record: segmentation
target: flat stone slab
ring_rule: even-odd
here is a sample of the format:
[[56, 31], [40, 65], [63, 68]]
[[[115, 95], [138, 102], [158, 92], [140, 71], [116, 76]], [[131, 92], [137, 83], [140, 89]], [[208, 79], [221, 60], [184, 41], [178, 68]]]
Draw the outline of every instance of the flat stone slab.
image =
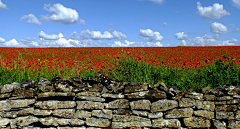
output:
[[161, 111], [165, 111], [178, 107], [178, 102], [174, 100], [168, 100], [164, 99], [166, 100], [158, 100], [158, 101], [151, 104], [151, 111], [152, 113]]

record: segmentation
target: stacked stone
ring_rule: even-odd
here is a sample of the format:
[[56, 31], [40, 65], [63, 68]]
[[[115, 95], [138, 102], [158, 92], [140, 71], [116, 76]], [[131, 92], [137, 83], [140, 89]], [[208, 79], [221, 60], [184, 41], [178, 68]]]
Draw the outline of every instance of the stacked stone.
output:
[[187, 91], [178, 91], [175, 87], [167, 86], [161, 81], [152, 87], [148, 83], [118, 82], [101, 74], [93, 78], [89, 77], [84, 79], [75, 77], [68, 79], [60, 77], [56, 77], [50, 80], [42, 78], [35, 82], [29, 79], [20, 83], [5, 84], [0, 86], [0, 129], [14, 129], [18, 128], [29, 129], [55, 128], [64, 129], [131, 129], [172, 128], [177, 128], [181, 129], [188, 128], [212, 128], [225, 129], [229, 128], [234, 129], [240, 128], [240, 87], [222, 85], [214, 89], [207, 87], [200, 90], [199, 94], [190, 89]]

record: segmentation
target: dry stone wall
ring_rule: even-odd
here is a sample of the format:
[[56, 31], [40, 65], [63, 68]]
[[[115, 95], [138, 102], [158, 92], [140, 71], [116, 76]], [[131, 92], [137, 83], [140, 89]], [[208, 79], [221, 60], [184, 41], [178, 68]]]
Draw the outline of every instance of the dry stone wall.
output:
[[79, 77], [73, 77], [68, 79], [58, 76], [50, 80], [40, 78], [35, 82], [30, 79], [24, 81], [20, 84], [16, 83], [0, 85], [0, 129], [36, 129], [49, 128], [53, 129], [57, 128], [62, 129], [121, 129], [146, 129], [159, 128], [170, 129], [174, 128], [183, 129], [191, 128], [226, 129], [240, 129], [240, 88], [235, 86], [229, 86], [223, 85], [212, 89], [208, 87], [201, 89], [198, 94], [191, 89], [187, 91], [179, 91], [173, 86], [167, 86], [161, 81], [152, 87], [147, 83], [119, 82], [107, 77], [102, 74], [98, 74], [94, 79], [90, 77], [83, 79]]

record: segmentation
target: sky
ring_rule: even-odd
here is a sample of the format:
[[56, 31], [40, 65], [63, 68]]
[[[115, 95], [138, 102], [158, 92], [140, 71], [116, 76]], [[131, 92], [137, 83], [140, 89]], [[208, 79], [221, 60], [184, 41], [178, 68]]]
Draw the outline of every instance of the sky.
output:
[[240, 0], [0, 0], [0, 47], [17, 47], [33, 48], [56, 47], [164, 47], [187, 46], [240, 46]]

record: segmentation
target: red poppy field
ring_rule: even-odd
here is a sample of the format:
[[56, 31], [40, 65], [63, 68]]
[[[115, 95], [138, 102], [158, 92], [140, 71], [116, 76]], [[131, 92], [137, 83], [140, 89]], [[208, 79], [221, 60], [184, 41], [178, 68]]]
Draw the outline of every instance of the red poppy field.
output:
[[1, 76], [0, 81], [1, 85], [16, 82], [20, 83], [25, 80], [32, 79], [35, 81], [42, 77], [49, 80], [56, 76], [61, 76], [67, 78], [78, 76], [83, 78], [88, 77], [94, 77], [98, 73], [102, 73], [116, 80], [126, 82], [144, 82], [148, 83], [152, 86], [161, 80], [168, 86], [177, 86], [178, 90], [184, 91], [191, 88], [194, 90], [208, 86], [212, 88], [222, 85], [229, 85], [240, 86], [240, 46], [221, 46], [219, 47], [120, 47], [100, 47], [78, 48], [58, 48], [54, 47], [48, 48], [0, 48], [0, 57], [1, 62], [0, 67], [0, 72]]

